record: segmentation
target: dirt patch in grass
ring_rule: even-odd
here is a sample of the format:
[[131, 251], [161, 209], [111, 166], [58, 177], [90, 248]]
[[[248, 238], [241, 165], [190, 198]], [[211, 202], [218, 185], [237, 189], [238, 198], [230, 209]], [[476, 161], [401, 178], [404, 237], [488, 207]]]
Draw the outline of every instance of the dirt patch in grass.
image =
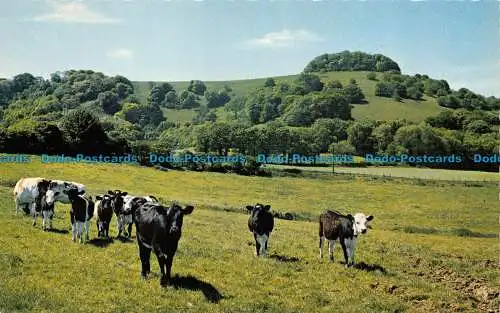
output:
[[[416, 259], [410, 270], [405, 272], [436, 282], [443, 283], [448, 287], [455, 290], [466, 299], [468, 299], [472, 302], [472, 306], [478, 309], [482, 312], [493, 313], [500, 313], [500, 289], [489, 286], [485, 280], [473, 277], [470, 275], [464, 276], [440, 264], [431, 266], [420, 259]], [[498, 268], [498, 264], [488, 260], [481, 263], [481, 266], [488, 267], [494, 266]], [[453, 308], [449, 307], [454, 312], [459, 312], [462, 310], [458, 305]]]

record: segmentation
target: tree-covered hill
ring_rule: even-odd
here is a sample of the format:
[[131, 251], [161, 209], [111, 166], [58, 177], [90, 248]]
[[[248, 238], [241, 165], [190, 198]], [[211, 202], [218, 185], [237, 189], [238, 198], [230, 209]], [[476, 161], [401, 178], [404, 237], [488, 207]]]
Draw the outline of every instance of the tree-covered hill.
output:
[[89, 70], [74, 70], [52, 74], [49, 80], [24, 73], [0, 81], [0, 152], [47, 153], [121, 153], [129, 151], [140, 154], [150, 151], [165, 152], [189, 148], [198, 152], [228, 154], [232, 149], [248, 155], [282, 153], [314, 154], [331, 152], [361, 155], [368, 153], [464, 154], [471, 158], [474, 153], [495, 154], [500, 143], [498, 132], [499, 120], [495, 110], [500, 109], [500, 100], [494, 97], [484, 97], [465, 88], [453, 91], [445, 80], [435, 79], [423, 74], [409, 75], [401, 74], [398, 65], [386, 56], [345, 51], [337, 54], [319, 56], [309, 63], [304, 71], [296, 75], [258, 79], [221, 82], [204, 82], [196, 79], [186, 82], [132, 82], [122, 76], [111, 77]]

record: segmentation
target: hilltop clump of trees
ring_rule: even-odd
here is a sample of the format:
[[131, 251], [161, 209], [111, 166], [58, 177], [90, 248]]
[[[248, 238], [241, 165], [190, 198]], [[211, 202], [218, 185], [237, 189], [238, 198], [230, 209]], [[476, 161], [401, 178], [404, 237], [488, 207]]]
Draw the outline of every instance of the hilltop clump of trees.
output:
[[401, 73], [401, 70], [398, 64], [390, 58], [381, 54], [370, 54], [358, 51], [353, 52], [346, 50], [339, 53], [325, 54], [316, 57], [306, 65], [303, 71], [304, 73], [317, 72], [350, 71], [362, 71], [385, 72], [392, 71], [396, 73]]

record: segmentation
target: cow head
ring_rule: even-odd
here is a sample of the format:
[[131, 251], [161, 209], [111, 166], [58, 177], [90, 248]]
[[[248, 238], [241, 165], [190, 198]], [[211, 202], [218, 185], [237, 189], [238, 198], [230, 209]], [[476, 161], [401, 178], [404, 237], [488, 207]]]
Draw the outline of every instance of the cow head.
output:
[[254, 206], [246, 206], [247, 210], [251, 212], [252, 216], [256, 217], [257, 218], [266, 214], [266, 212], [269, 212], [271, 206], [269, 205], [265, 205], [258, 203]]
[[113, 209], [112, 202], [113, 197], [107, 194], [102, 195], [104, 196], [96, 196], [96, 200], [100, 200], [102, 208], [106, 210], [106, 209], [111, 210]]
[[361, 233], [363, 234], [366, 233], [368, 228], [370, 228], [369, 226], [369, 222], [375, 218], [371, 215], [367, 216], [366, 215], [362, 213], [358, 213], [354, 215], [353, 219], [353, 223], [354, 235], [357, 235]]
[[116, 190], [114, 191], [108, 190], [108, 195], [110, 195], [112, 199], [112, 201], [111, 201], [114, 212], [118, 213], [122, 212], [124, 203], [124, 201], [123, 197], [127, 195], [129, 193], [127, 192], [121, 192], [120, 190]]
[[53, 205], [59, 195], [62, 194], [62, 191], [55, 191], [51, 189], [49, 189], [46, 193], [45, 198], [46, 204], [50, 206]]
[[83, 191], [79, 191], [77, 187], [75, 186], [70, 186], [69, 188], [64, 190], [63, 192], [67, 195], [70, 201], [74, 201], [78, 196], [83, 194], [84, 193]]
[[127, 214], [126, 215], [130, 214], [134, 214], [137, 209], [147, 202], [149, 202], [146, 198], [142, 197], [134, 197], [126, 202], [123, 207], [123, 214]]
[[194, 209], [194, 207], [190, 205], [188, 205], [184, 208], [183, 208], [179, 205], [174, 203], [170, 207], [167, 212], [167, 215], [170, 222], [170, 226], [169, 233], [171, 235], [180, 235], [182, 227], [184, 215], [188, 215], [192, 213]]

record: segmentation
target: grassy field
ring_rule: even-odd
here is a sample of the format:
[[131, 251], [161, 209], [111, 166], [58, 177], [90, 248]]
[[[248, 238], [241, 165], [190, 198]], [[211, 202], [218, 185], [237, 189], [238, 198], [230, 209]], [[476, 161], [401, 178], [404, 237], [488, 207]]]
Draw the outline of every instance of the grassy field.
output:
[[[390, 98], [379, 97], [375, 96], [375, 86], [377, 81], [368, 80], [366, 76], [368, 72], [330, 72], [318, 74], [323, 81], [334, 80], [338, 80], [344, 85], [348, 84], [350, 79], [354, 78], [364, 93], [366, 98], [367, 104], [360, 104], [354, 105], [352, 112], [353, 118], [358, 119], [367, 118], [377, 120], [388, 120], [400, 118], [405, 118], [411, 121], [423, 121], [426, 117], [436, 115], [445, 108], [438, 106], [435, 98], [424, 97], [422, 101], [417, 101], [406, 99], [398, 102]], [[238, 96], [247, 94], [256, 88], [264, 86], [264, 83], [267, 78], [260, 78], [258, 79], [223, 81], [209, 81], [205, 82], [208, 89], [213, 89], [218, 90], [223, 89], [225, 85], [231, 87], [233, 96]], [[141, 101], [145, 103], [150, 90], [148, 82], [133, 82], [135, 91]], [[187, 88], [190, 82], [171, 82], [172, 86], [179, 92]], [[277, 80], [291, 82], [296, 79], [298, 75], [285, 76], [273, 77]], [[178, 114], [179, 121], [183, 122], [186, 115]], [[224, 118], [224, 112], [217, 111], [218, 117]], [[178, 116], [172, 115], [172, 119]]]
[[[345, 173], [367, 175], [374, 176], [393, 177], [410, 178], [432, 180], [461, 181], [495, 181], [500, 182], [500, 174], [491, 172], [470, 171], [438, 169], [401, 167], [386, 167], [382, 166], [378, 167], [373, 167], [359, 168], [335, 166], [335, 173]], [[274, 168], [279, 169], [292, 168], [299, 169], [303, 171], [313, 171], [331, 173], [332, 171], [332, 166], [316, 167], [292, 166], [273, 164], [266, 164], [265, 168], [273, 169]]]
[[[305, 178], [285, 177], [263, 178], [223, 174], [173, 171], [163, 172], [137, 166], [93, 164], [42, 164], [35, 161], [27, 164], [0, 165], [0, 230], [0, 312], [361, 312], [487, 312], [488, 307], [496, 309], [499, 305], [495, 287], [500, 277], [498, 269], [498, 191], [496, 183], [484, 182], [472, 185], [431, 181], [419, 185], [407, 179], [357, 177], [353, 175], [318, 175]], [[163, 290], [159, 285], [159, 276], [143, 282], [139, 277], [140, 265], [136, 243], [114, 240], [106, 244], [95, 239], [85, 246], [71, 242], [68, 206], [57, 204], [54, 225], [58, 232], [43, 232], [40, 226], [33, 228], [29, 217], [15, 215], [12, 189], [18, 178], [39, 176], [71, 180], [86, 184], [91, 196], [117, 188], [133, 194], [151, 194], [161, 197], [163, 201], [174, 200], [195, 205], [195, 211], [184, 219], [183, 233], [173, 265], [173, 274], [178, 276], [173, 285]], [[359, 238], [356, 259], [359, 263], [357, 268], [343, 269], [340, 246], [336, 245], [335, 262], [318, 261], [317, 215], [328, 207], [350, 212], [360, 211], [375, 216], [371, 229]], [[276, 220], [275, 229], [270, 238], [270, 258], [254, 258], [253, 238], [246, 228], [247, 215], [241, 213], [243, 206], [257, 202], [270, 203], [273, 210], [296, 213], [305, 218], [295, 221]], [[157, 260], [152, 256], [152, 271], [158, 272]], [[91, 239], [96, 237], [95, 221], [92, 220]], [[115, 217], [111, 233], [116, 236]]]

